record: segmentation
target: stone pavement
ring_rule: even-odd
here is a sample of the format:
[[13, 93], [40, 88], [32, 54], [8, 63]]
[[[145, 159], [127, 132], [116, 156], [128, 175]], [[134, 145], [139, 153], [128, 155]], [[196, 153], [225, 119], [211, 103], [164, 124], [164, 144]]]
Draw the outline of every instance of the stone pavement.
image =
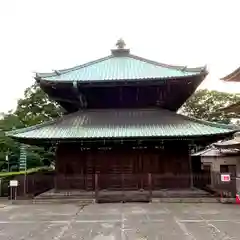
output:
[[185, 239], [190, 240], [198, 240], [219, 239], [223, 240], [232, 239], [240, 239], [240, 206], [238, 205], [211, 203], [201, 203], [197, 204], [185, 203], [128, 203], [124, 204], [94, 204], [83, 207], [76, 204], [40, 204], [18, 205], [7, 205], [0, 208], [0, 240], [10, 240], [68, 240], [72, 239], [83, 240], [87, 240], [91, 239], [98, 240], [125, 240], [129, 239], [148, 240], [174, 239], [179, 240]]

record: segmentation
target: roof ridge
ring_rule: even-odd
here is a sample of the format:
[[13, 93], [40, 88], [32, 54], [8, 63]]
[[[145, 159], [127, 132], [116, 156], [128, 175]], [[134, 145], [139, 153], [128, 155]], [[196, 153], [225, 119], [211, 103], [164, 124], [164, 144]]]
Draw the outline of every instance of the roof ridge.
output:
[[53, 71], [54, 72], [48, 73], [36, 73], [35, 79], [38, 79], [44, 77], [50, 77], [59, 75], [67, 73], [71, 71], [73, 71], [89, 66], [99, 62], [107, 60], [111, 58], [112, 58], [116, 57], [112, 55], [107, 55], [109, 56], [104, 57], [91, 61], [90, 61], [86, 63], [69, 68], [62, 69]]
[[206, 148], [200, 151], [194, 152], [196, 153], [191, 154], [191, 156], [198, 156], [204, 154], [213, 150], [219, 150], [215, 147], [208, 147], [210, 148]]
[[50, 125], [54, 123], [56, 119], [52, 119], [54, 120], [51, 120], [41, 123], [31, 126], [27, 127], [20, 128], [15, 130], [7, 131], [5, 132], [6, 136], [13, 136], [11, 135], [22, 133], [29, 132], [29, 131], [38, 129], [42, 127]]
[[156, 61], [155, 61], [145, 58], [135, 55], [131, 54], [130, 54], [129, 53], [128, 57], [134, 58], [134, 59], [142, 61], [158, 66], [166, 68], [178, 70], [182, 71], [197, 72], [202, 71], [206, 71], [207, 73], [206, 68], [207, 70], [207, 65], [201, 66], [203, 67], [188, 68], [187, 66], [173, 65], [163, 63]]
[[21, 128], [15, 130], [7, 131], [5, 132], [6, 136], [11, 136], [15, 134], [23, 133], [28, 132], [30, 131], [39, 129], [39, 128], [55, 124], [67, 119], [75, 115], [81, 111], [83, 111], [82, 110], [72, 113], [61, 116], [58, 117], [54, 119], [46, 121], [47, 122], [40, 123], [32, 126]]

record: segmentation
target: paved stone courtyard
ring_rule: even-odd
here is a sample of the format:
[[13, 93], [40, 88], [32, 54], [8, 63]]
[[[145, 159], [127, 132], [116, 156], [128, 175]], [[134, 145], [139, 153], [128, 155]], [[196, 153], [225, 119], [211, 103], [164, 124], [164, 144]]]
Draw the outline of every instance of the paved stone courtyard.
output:
[[186, 203], [154, 203], [150, 204], [132, 203], [124, 204], [94, 204], [83, 207], [76, 204], [46, 204], [16, 205], [2, 205], [0, 209], [0, 239], [5, 240], [9, 239], [14, 240], [67, 240], [74, 239], [83, 240], [92, 239], [96, 240], [145, 239], [153, 240], [170, 239], [179, 239], [198, 240], [219, 239], [223, 240], [232, 239], [240, 239], [240, 206], [236, 205], [232, 205], [211, 203], [194, 204]]

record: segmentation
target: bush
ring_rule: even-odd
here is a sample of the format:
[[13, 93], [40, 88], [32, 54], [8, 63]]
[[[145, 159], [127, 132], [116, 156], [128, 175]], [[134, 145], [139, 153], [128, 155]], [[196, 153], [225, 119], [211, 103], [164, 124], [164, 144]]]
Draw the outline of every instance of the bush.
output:
[[[40, 167], [36, 168], [28, 169], [26, 172], [26, 174], [29, 174], [38, 172], [53, 171], [53, 169], [49, 167]], [[25, 174], [25, 171], [18, 171], [14, 172], [1, 172], [0, 174], [0, 178], [4, 178], [8, 177], [6, 178], [13, 176]]]

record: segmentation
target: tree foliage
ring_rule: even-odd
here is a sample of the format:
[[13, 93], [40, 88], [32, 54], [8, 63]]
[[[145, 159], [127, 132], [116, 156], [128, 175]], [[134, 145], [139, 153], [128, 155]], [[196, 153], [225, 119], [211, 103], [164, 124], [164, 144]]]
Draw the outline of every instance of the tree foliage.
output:
[[[12, 166], [16, 165], [18, 161], [19, 157], [19, 143], [10, 138], [5, 135], [5, 132], [16, 129], [30, 126], [44, 122], [55, 118], [61, 116], [62, 112], [61, 107], [56, 104], [55, 102], [51, 102], [48, 97], [40, 88], [40, 87], [35, 84], [30, 87], [26, 89], [24, 93], [24, 97], [18, 101], [17, 107], [15, 111], [4, 114], [2, 119], [0, 119], [0, 166], [6, 169], [5, 157], [7, 153], [9, 156], [9, 160]], [[54, 155], [54, 147], [48, 148], [50, 147], [45, 148], [33, 146], [29, 146], [27, 151], [28, 167], [29, 168], [38, 166], [49, 165], [53, 159]]]
[[204, 120], [223, 123], [230, 123], [230, 122], [232, 118], [236, 118], [238, 117], [238, 113], [225, 113], [222, 109], [227, 106], [233, 104], [234, 104], [240, 101], [240, 95], [238, 94], [232, 94], [221, 92], [215, 91], [211, 91], [204, 89], [205, 90], [200, 90], [193, 94], [186, 102], [183, 106], [181, 110], [183, 113], [191, 117], [193, 117]]
[[49, 100], [47, 94], [45, 94], [37, 84], [35, 84], [25, 90], [24, 94], [24, 98], [19, 100], [18, 103], [15, 113], [18, 117], [21, 122], [26, 126], [30, 126], [44, 122], [55, 118], [61, 116], [61, 109], [58, 104], [54, 102]]

